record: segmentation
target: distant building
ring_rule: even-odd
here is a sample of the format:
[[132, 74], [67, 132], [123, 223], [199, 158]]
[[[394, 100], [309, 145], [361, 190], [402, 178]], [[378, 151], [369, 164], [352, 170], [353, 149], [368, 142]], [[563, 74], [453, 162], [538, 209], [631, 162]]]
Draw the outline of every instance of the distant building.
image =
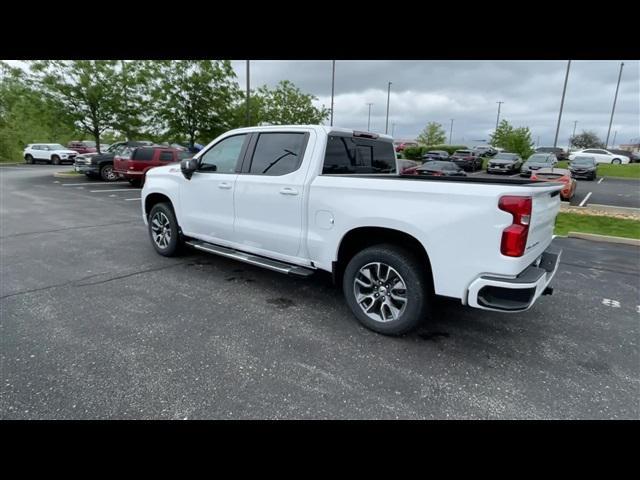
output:
[[640, 143], [637, 143], [633, 144], [621, 144], [619, 145], [619, 149], [624, 150], [635, 153], [640, 153]]

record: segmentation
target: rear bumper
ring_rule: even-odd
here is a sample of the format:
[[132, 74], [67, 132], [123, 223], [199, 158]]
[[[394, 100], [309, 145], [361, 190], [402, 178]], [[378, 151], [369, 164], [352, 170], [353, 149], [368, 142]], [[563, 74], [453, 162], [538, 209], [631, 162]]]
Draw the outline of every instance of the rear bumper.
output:
[[549, 246], [535, 262], [514, 278], [509, 278], [488, 274], [482, 275], [472, 282], [468, 289], [467, 304], [472, 307], [491, 311], [518, 312], [528, 310], [541, 295], [552, 292], [547, 287], [555, 275], [559, 265], [562, 250]]

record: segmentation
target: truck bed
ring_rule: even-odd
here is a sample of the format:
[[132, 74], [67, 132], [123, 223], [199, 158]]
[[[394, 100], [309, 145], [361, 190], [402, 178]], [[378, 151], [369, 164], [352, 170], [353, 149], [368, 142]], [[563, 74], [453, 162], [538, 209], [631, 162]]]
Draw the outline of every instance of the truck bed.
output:
[[554, 185], [562, 185], [561, 183], [532, 180], [525, 178], [509, 178], [463, 177], [428, 176], [410, 175], [375, 174], [325, 174], [322, 176], [357, 178], [382, 179], [399, 179], [413, 181], [428, 181], [445, 182], [468, 183], [487, 184], [510, 185], [521, 185], [547, 187]]

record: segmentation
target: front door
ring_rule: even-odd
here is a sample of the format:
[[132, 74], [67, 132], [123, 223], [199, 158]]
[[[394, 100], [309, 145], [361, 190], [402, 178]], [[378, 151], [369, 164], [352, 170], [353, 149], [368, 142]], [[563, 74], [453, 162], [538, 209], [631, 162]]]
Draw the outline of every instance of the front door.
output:
[[233, 241], [234, 219], [234, 190], [237, 176], [236, 169], [245, 150], [248, 137], [245, 133], [223, 138], [199, 157], [200, 161], [199, 168], [193, 174], [190, 180], [182, 178], [179, 222], [185, 235], [214, 243], [224, 243]]

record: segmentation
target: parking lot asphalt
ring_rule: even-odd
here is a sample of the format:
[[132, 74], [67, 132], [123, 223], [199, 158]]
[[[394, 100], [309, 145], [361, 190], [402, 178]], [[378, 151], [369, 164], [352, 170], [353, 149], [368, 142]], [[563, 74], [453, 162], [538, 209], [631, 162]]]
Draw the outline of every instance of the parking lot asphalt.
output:
[[161, 258], [152, 248], [140, 216], [139, 191], [123, 183], [106, 185], [85, 180], [53, 178], [56, 166], [0, 167], [0, 356], [1, 362], [0, 419], [154, 418], [179, 419], [339, 418], [477, 419], [638, 419], [640, 415], [640, 322], [640, 248], [560, 238], [553, 241], [564, 250], [553, 296], [543, 296], [531, 310], [517, 314], [499, 314], [466, 308], [451, 300], [439, 299], [435, 317], [414, 334], [398, 338], [380, 336], [359, 325], [326, 275], [299, 279], [196, 251], [179, 258]]
[[[640, 180], [600, 176], [594, 181], [582, 179], [576, 179], [577, 183], [576, 191], [574, 196], [569, 203], [573, 206], [603, 205], [632, 208], [640, 208]], [[485, 171], [477, 171], [469, 174], [475, 177], [493, 178], [500, 177], [525, 178], [519, 176], [519, 174], [510, 175], [502, 174], [490, 174]]]

